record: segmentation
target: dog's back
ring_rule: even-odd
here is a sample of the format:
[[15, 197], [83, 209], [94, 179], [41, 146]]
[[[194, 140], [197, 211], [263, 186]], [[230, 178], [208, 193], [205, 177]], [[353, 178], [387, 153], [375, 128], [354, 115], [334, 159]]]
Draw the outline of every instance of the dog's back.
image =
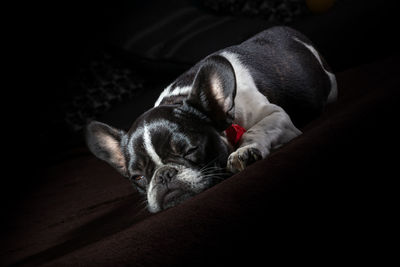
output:
[[289, 114], [296, 125], [303, 125], [320, 113], [327, 102], [334, 101], [337, 95], [336, 80], [329, 67], [321, 56], [316, 50], [310, 40], [300, 33], [288, 27], [273, 27], [258, 34], [246, 41], [238, 45], [227, 48], [217, 52], [216, 55], [226, 51], [236, 54], [241, 63], [248, 69], [258, 90], [272, 103], [279, 105]]

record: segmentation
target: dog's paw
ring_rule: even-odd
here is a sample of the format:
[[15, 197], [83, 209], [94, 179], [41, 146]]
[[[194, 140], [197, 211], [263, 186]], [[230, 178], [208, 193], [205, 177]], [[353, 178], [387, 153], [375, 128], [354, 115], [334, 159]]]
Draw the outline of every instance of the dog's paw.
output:
[[249, 145], [250, 146], [245, 146], [238, 149], [229, 156], [227, 163], [227, 170], [233, 173], [235, 173], [239, 172], [243, 170], [249, 165], [263, 158], [262, 155], [261, 151], [257, 148], [253, 146]]

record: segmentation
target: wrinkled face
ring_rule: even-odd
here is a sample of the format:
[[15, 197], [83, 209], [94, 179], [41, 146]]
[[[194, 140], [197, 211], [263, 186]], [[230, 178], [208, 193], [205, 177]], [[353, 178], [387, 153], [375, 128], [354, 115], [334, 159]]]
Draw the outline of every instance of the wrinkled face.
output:
[[177, 107], [163, 106], [151, 110], [138, 119], [126, 136], [126, 146], [124, 150], [129, 178], [136, 188], [147, 197], [149, 211], [155, 212], [171, 207], [196, 194], [201, 192], [225, 178], [227, 174], [225, 170], [227, 160], [229, 153], [229, 148], [224, 137], [219, 134], [214, 128], [203, 123], [199, 120], [186, 118]]

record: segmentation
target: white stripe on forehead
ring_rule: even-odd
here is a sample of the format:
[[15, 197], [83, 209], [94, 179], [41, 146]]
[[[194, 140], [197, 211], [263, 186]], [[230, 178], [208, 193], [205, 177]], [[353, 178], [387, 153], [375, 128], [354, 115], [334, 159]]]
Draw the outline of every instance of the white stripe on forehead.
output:
[[143, 147], [150, 158], [154, 162], [157, 168], [164, 165], [160, 157], [157, 153], [152, 141], [152, 134], [154, 130], [160, 129], [167, 130], [174, 135], [175, 138], [184, 139], [188, 144], [190, 141], [185, 135], [178, 131], [179, 127], [176, 123], [166, 120], [156, 120], [149, 122], [144, 122], [143, 126], [137, 128], [133, 134], [132, 134], [128, 143], [128, 152], [130, 157], [128, 169], [132, 172], [133, 165], [136, 159], [136, 154], [134, 150], [134, 142], [138, 142], [138, 138], [143, 137]]
[[149, 124], [148, 126], [145, 122], [144, 127], [144, 131], [143, 135], [144, 145], [145, 148], [147, 153], [156, 165], [157, 166], [162, 166], [163, 164], [160, 157], [158, 155], [155, 150], [151, 140], [150, 130]]
[[177, 134], [178, 126], [177, 124], [170, 121], [164, 120], [156, 120], [158, 121], [153, 121], [149, 123], [145, 122], [144, 125], [144, 130], [143, 134], [144, 146], [146, 150], [147, 153], [153, 161], [158, 167], [163, 165], [161, 158], [159, 156], [155, 150], [154, 146], [153, 145], [151, 135], [151, 131], [158, 129], [163, 128], [171, 132], [172, 133]]
[[143, 128], [144, 127], [140, 127], [135, 130], [135, 131], [131, 136], [130, 138], [127, 146], [128, 148], [129, 157], [130, 157], [128, 168], [130, 172], [132, 172], [133, 162], [135, 161], [136, 157], [133, 144], [139, 136], [142, 136], [144, 131]]

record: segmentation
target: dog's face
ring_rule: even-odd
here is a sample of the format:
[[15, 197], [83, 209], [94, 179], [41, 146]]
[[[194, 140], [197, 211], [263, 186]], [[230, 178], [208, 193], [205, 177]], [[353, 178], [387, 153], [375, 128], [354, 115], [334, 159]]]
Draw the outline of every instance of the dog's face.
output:
[[146, 195], [149, 211], [156, 212], [171, 207], [210, 187], [225, 178], [227, 174], [225, 170], [227, 159], [232, 150], [223, 135], [223, 130], [232, 123], [234, 114], [234, 99], [236, 91], [235, 77], [232, 66], [225, 58], [214, 56], [204, 62], [197, 74], [190, 93], [182, 103], [174, 105], [162, 105], [149, 110], [137, 119], [128, 132], [116, 129], [99, 122], [92, 122], [87, 129], [87, 138], [88, 146], [95, 155], [111, 164], [124, 176], [129, 178], [138, 191]]

